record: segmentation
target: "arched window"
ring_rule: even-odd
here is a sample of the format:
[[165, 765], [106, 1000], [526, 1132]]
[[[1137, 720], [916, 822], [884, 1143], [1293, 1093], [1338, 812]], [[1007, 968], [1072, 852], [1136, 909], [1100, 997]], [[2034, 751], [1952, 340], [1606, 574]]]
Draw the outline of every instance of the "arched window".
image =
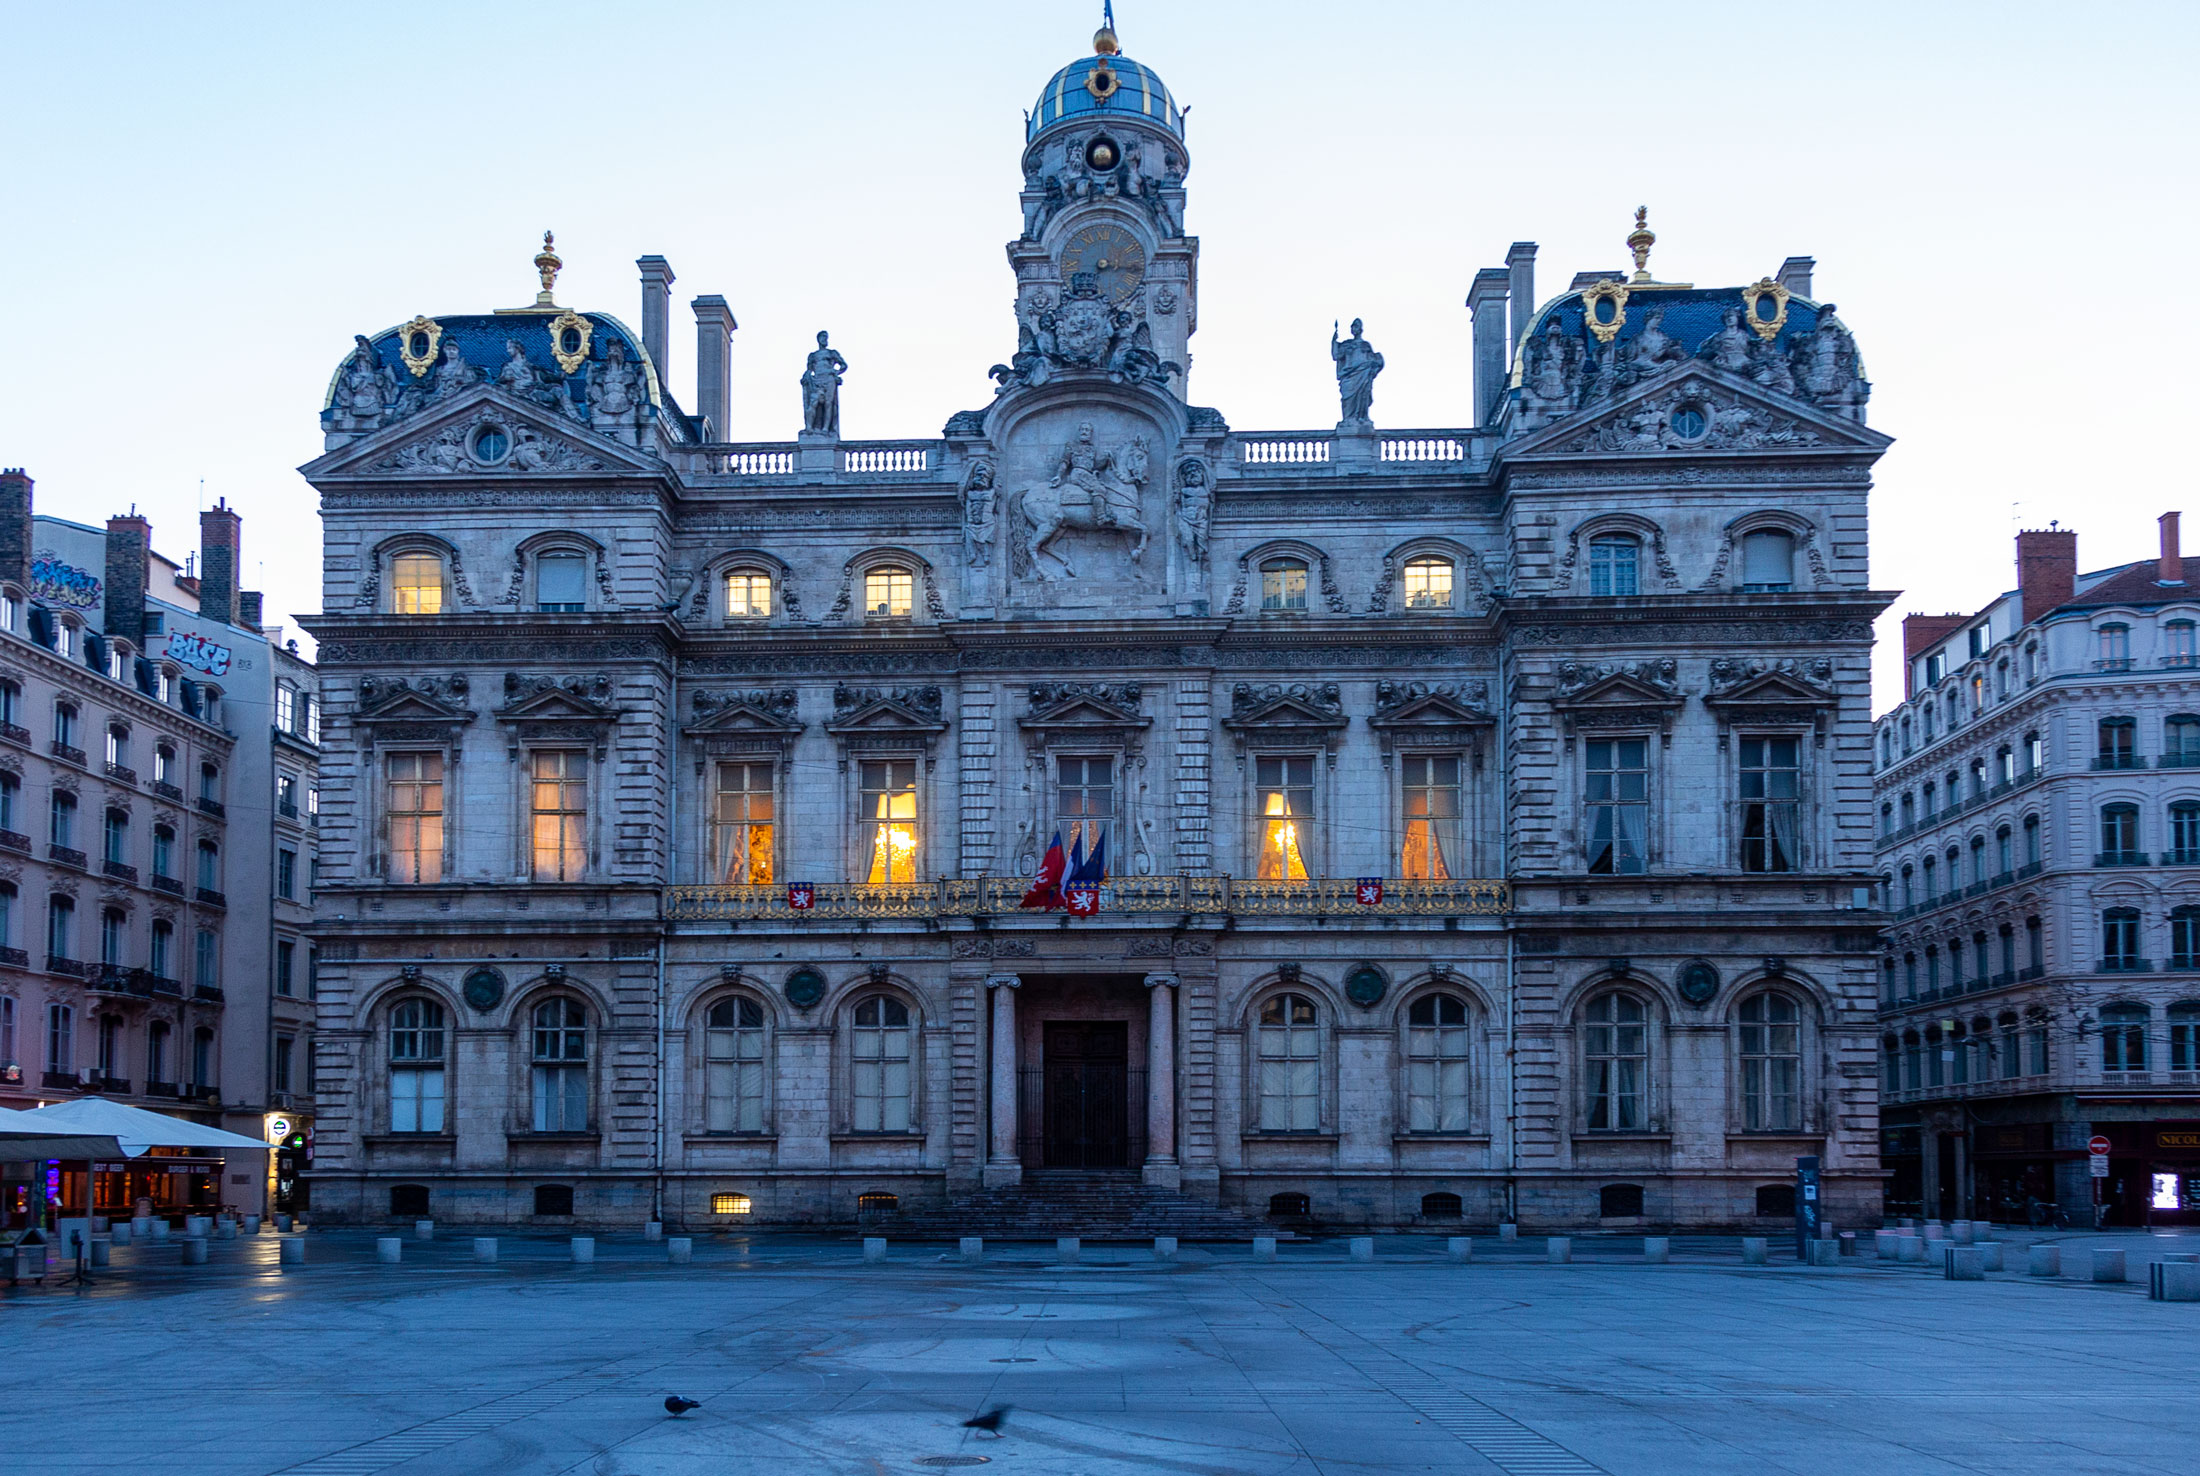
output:
[[913, 610], [914, 579], [910, 569], [899, 565], [885, 565], [869, 569], [864, 576], [866, 617], [877, 619], [901, 619], [910, 617]]
[[2163, 666], [2189, 668], [2195, 665], [2196, 650], [2195, 637], [2195, 623], [2190, 620], [2170, 620], [2163, 626], [2164, 644]]
[[416, 998], [400, 1001], [391, 1012], [389, 1034], [390, 1132], [441, 1134], [445, 1129], [445, 1013], [440, 1005], [430, 1000]]
[[2099, 865], [2134, 864], [2143, 860], [2139, 853], [2139, 811], [2135, 804], [2117, 803], [2104, 806], [2101, 811], [2101, 839]]
[[584, 1133], [588, 1126], [587, 1033], [585, 1008], [578, 1000], [556, 996], [537, 1005], [532, 1012], [532, 1131], [539, 1133]]
[[2118, 907], [2105, 910], [2102, 914], [2102, 946], [2101, 969], [2105, 972], [2135, 972], [2141, 969], [2143, 962], [2140, 949], [2140, 913], [2134, 908]]
[[1889, 1034], [1882, 1039], [1883, 1075], [1883, 1089], [1890, 1097], [1900, 1092], [1903, 1088], [1901, 1069], [1901, 1045], [1896, 1036]]
[[1741, 540], [1742, 585], [1746, 592], [1774, 592], [1790, 590], [1793, 586], [1794, 538], [1786, 532], [1774, 530], [1760, 530], [1745, 534]]
[[1900, 905], [1905, 911], [1918, 904], [1915, 890], [1915, 875], [1914, 868], [1906, 862], [1900, 870]]
[[1590, 540], [1590, 593], [1595, 596], [1631, 596], [1639, 594], [1639, 540], [1627, 534], [1600, 534]]
[[1460, 996], [1442, 992], [1418, 998], [1410, 1007], [1407, 1046], [1408, 1101], [1408, 1130], [1412, 1132], [1464, 1132], [1469, 1130], [1471, 1050], [1468, 1006]]
[[2040, 818], [2035, 814], [2026, 816], [2023, 821], [2024, 843], [2024, 863], [2028, 866], [2040, 864], [2043, 859]]
[[1922, 1049], [1919, 1035], [1915, 1030], [1906, 1032], [1903, 1037], [1903, 1081], [1905, 1091], [1916, 1091], [1922, 1087]]
[[2174, 907], [2169, 914], [2171, 946], [2170, 968], [2178, 970], [2200, 969], [2200, 907], [2188, 904]]
[[1266, 611], [1305, 611], [1308, 607], [1308, 564], [1304, 559], [1296, 557], [1279, 557], [1264, 561], [1261, 567], [1261, 610]]
[[174, 924], [167, 919], [155, 918], [151, 925], [150, 943], [148, 961], [149, 972], [158, 980], [175, 980]]
[[912, 1119], [912, 1033], [909, 1009], [904, 1003], [891, 997], [875, 995], [861, 1001], [854, 1010], [851, 1046], [851, 1094], [853, 1130], [859, 1132], [908, 1132]]
[[1791, 1132], [1801, 1128], [1801, 1086], [1802, 1068], [1801, 1013], [1795, 999], [1781, 992], [1766, 991], [1744, 1000], [1739, 1011], [1739, 1046], [1745, 1130]]
[[1916, 823], [1917, 815], [1913, 795], [1906, 790], [1900, 797], [1899, 804], [1900, 826], [1906, 831]]
[[1998, 1019], [1999, 1043], [1997, 1058], [2000, 1078], [2013, 1080], [2022, 1074], [2021, 1045], [2018, 1017], [2014, 1011], [2004, 1011]]
[[1942, 1086], [1945, 1081], [1947, 1061], [1946, 1041], [1940, 1026], [1928, 1026], [1924, 1033], [1924, 1049], [1926, 1061], [1926, 1084], [1929, 1088]]
[[1260, 1006], [1257, 1034], [1257, 1085], [1259, 1130], [1266, 1132], [1314, 1132], [1321, 1127], [1321, 1048], [1318, 1007], [1307, 997], [1288, 993], [1270, 997]]
[[161, 879], [175, 880], [175, 833], [172, 827], [164, 824], [155, 826], [153, 833], [152, 860], [152, 874], [155, 879], [156, 889]]
[[763, 1131], [766, 1070], [764, 1018], [760, 1003], [744, 996], [719, 1000], [708, 1012], [706, 1035], [706, 1128], [711, 1133], [757, 1133]]
[[1584, 1082], [1587, 1127], [1592, 1131], [1642, 1131], [1648, 1120], [1649, 1072], [1647, 1010], [1642, 998], [1624, 991], [1609, 991], [1594, 998], [1586, 1010], [1583, 1036]]
[[2097, 756], [2094, 767], [2098, 769], [2127, 769], [2140, 767], [2136, 749], [2136, 722], [2131, 717], [2113, 717], [2100, 720], [2097, 726]]
[[2182, 1001], [2170, 1006], [2167, 1012], [2170, 1044], [2170, 1070], [2183, 1072], [2200, 1071], [2200, 1002]]
[[2035, 976], [2044, 969], [2044, 935], [2042, 921], [2038, 916], [2030, 916], [2025, 919], [2026, 943], [2026, 968], [2029, 974]]
[[1422, 556], [1408, 560], [1403, 570], [1403, 590], [1405, 607], [1410, 610], [1448, 610], [1454, 606], [1454, 567], [1451, 560], [1435, 556]]
[[1967, 1084], [1970, 1078], [1971, 1056], [1970, 1043], [1963, 1025], [1957, 1022], [1951, 1029], [1944, 1053], [1947, 1059], [1950, 1084], [1958, 1086]]
[[1971, 880], [1974, 885], [1982, 886], [1988, 881], [1986, 840], [1983, 836], [1973, 838], [1970, 845], [1971, 863]]
[[1447, 1192], [1434, 1192], [1423, 1196], [1421, 1202], [1421, 1217], [1428, 1220], [1459, 1220], [1463, 1214], [1463, 1200], [1459, 1194]]
[[1892, 836], [1896, 828], [1893, 801], [1882, 802], [1880, 809], [1880, 836], [1883, 841]]
[[586, 610], [587, 562], [585, 554], [577, 550], [559, 549], [539, 553], [534, 561], [537, 610], [542, 612], [557, 613], [581, 612]]
[[104, 813], [102, 860], [108, 875], [122, 875], [126, 879], [135, 881], [135, 873], [129, 866], [129, 840], [130, 822], [127, 812], [110, 807]]
[[2169, 854], [2164, 859], [2167, 864], [2200, 864], [2200, 803], [2180, 800], [2169, 807]]
[[203, 892], [219, 892], [221, 888], [220, 854], [218, 846], [210, 840], [201, 840], [197, 846], [197, 888]]
[[725, 577], [725, 603], [727, 618], [731, 620], [761, 620], [771, 616], [773, 595], [771, 575], [762, 569], [743, 568], [729, 572]]
[[2189, 714], [2178, 714], [2167, 718], [2164, 728], [2164, 744], [2161, 759], [2162, 767], [2185, 767], [2200, 766], [2200, 716]]
[[221, 774], [219, 767], [210, 761], [200, 765], [199, 808], [205, 811], [212, 807], [211, 813], [220, 814]]
[[433, 615], [441, 613], [445, 606], [445, 570], [443, 558], [436, 553], [416, 551], [393, 555], [390, 565], [391, 612], [403, 615]]
[[1997, 879], [2012, 876], [2015, 866], [2014, 851], [2014, 837], [2012, 829], [2007, 824], [1998, 827], [1995, 838], [1995, 855], [1994, 868]]
[[2145, 1006], [2137, 1004], [2118, 1004], [2105, 1007], [2100, 1012], [2103, 1070], [2113, 1072], [2147, 1070], [2146, 1038], [2149, 1012]]

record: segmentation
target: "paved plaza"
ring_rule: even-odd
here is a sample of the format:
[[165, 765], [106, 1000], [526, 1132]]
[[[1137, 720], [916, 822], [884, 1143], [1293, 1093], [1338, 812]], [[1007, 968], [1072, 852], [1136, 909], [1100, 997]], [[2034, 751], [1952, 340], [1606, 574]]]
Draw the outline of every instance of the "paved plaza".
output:
[[[2196, 1235], [2058, 1236], [2070, 1276], [1946, 1282], [1937, 1270], [1864, 1261], [1805, 1269], [1775, 1245], [1772, 1265], [1743, 1266], [1736, 1240], [1677, 1239], [1671, 1265], [1642, 1265], [1637, 1240], [1576, 1240], [1573, 1264], [1548, 1264], [1540, 1241], [1476, 1240], [1472, 1264], [1451, 1263], [1440, 1239], [1381, 1239], [1373, 1264], [1354, 1263], [1343, 1240], [1286, 1245], [1273, 1263], [1240, 1246], [1189, 1247], [1171, 1264], [1133, 1247], [1091, 1246], [1062, 1266], [1052, 1245], [989, 1245], [985, 1264], [963, 1265], [953, 1246], [898, 1244], [871, 1266], [850, 1240], [704, 1238], [687, 1266], [638, 1236], [600, 1238], [593, 1266], [573, 1266], [564, 1240], [503, 1238], [496, 1264], [476, 1264], [468, 1237], [405, 1242], [400, 1265], [378, 1264], [371, 1235], [313, 1232], [304, 1266], [280, 1267], [274, 1234], [213, 1244], [207, 1265], [184, 1265], [175, 1245], [130, 1246], [85, 1290], [52, 1283], [0, 1293], [0, 1449], [12, 1467], [54, 1473], [551, 1473], [664, 1476], [710, 1473], [918, 1473], [958, 1468], [1065, 1476], [1117, 1473], [1593, 1472], [2190, 1473], [2200, 1441], [2200, 1387], [2191, 1374], [2200, 1306], [2147, 1301], [2145, 1259], [2200, 1248]], [[2092, 1245], [2125, 1249], [2133, 1284], [2080, 1281]], [[1002, 1439], [960, 1428], [973, 1411], [1013, 1405]], [[676, 1421], [661, 1406], [674, 1391], [703, 1405]]]

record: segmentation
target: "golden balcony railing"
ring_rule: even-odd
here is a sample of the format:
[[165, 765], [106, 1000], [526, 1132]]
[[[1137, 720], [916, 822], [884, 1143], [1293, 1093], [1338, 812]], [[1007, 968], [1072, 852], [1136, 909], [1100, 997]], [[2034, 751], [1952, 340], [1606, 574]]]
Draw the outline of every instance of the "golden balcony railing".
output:
[[[1359, 879], [1337, 878], [1279, 881], [1196, 876], [1154, 876], [1113, 878], [1101, 888], [1099, 916], [1232, 915], [1243, 917], [1433, 917], [1498, 915], [1510, 910], [1510, 888], [1504, 880], [1474, 879], [1439, 881], [1383, 879], [1378, 902], [1363, 902]], [[1044, 916], [1037, 908], [1025, 914], [1018, 905], [1030, 882], [1018, 877], [981, 877], [910, 883], [816, 883], [806, 887], [810, 906], [794, 907], [787, 885], [676, 886], [665, 889], [664, 916], [673, 921], [828, 920], [916, 920], [945, 917]]]

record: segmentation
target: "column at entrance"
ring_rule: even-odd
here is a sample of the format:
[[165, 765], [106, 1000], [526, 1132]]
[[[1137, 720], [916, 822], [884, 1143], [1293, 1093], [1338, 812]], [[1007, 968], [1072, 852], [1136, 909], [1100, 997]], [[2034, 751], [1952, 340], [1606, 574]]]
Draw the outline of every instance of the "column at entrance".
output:
[[992, 1027], [989, 1045], [990, 1087], [990, 1148], [981, 1177], [987, 1189], [1021, 1184], [1022, 1166], [1019, 1154], [1017, 1109], [1018, 1075], [1015, 992], [1021, 981], [1017, 975], [992, 975], [986, 981], [992, 993]]
[[1142, 1181], [1147, 1184], [1174, 1189], [1181, 1188], [1181, 1171], [1176, 1146], [1175, 998], [1178, 981], [1174, 974], [1148, 974], [1144, 981], [1149, 990], [1147, 1105], [1148, 1152], [1142, 1168]]

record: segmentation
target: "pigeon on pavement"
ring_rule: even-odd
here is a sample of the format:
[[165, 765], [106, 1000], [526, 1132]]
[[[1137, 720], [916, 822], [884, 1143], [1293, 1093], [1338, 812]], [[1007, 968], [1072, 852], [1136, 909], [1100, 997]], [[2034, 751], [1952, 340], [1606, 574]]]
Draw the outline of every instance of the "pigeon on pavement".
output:
[[687, 1411], [700, 1407], [700, 1402], [684, 1398], [677, 1395], [668, 1395], [663, 1402], [664, 1407], [671, 1416], [676, 1417], [684, 1415]]
[[1002, 1438], [1001, 1427], [1010, 1411], [1012, 1406], [1001, 1404], [985, 1410], [962, 1423], [965, 1428], [981, 1430], [991, 1434], [996, 1438]]

